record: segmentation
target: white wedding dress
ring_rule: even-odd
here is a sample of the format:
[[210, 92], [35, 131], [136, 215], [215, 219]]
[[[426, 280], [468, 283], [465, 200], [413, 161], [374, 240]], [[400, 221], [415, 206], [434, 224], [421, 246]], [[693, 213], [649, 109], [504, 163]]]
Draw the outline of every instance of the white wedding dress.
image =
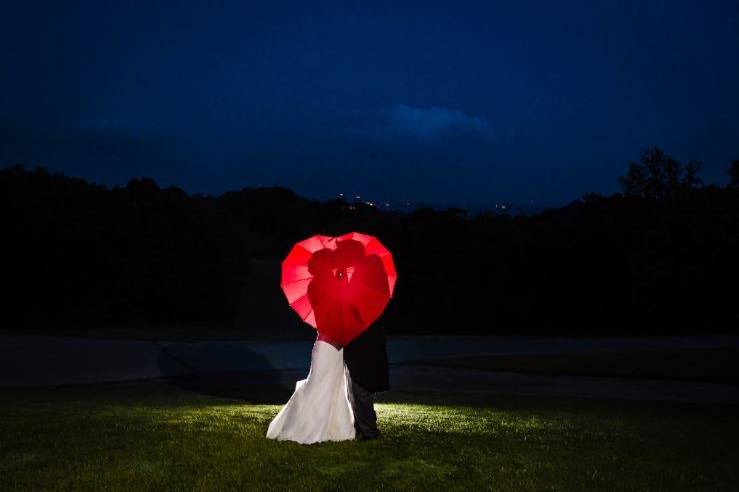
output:
[[318, 339], [313, 346], [310, 369], [307, 378], [296, 383], [295, 390], [290, 399], [268, 426], [267, 438], [281, 440], [289, 440], [304, 444], [326, 441], [338, 441], [355, 439], [354, 417], [349, 399], [350, 377], [343, 360], [343, 349], [338, 350], [330, 344]]

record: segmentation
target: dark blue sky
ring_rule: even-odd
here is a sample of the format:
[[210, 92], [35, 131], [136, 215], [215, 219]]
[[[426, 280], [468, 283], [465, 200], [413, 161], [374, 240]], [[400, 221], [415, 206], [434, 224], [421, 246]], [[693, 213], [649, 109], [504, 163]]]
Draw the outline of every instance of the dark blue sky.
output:
[[359, 2], [122, 1], [5, 2], [0, 9], [0, 49], [3, 53], [0, 89], [0, 164], [40, 165], [107, 184], [119, 184], [142, 174], [193, 192], [217, 193], [246, 186], [280, 184], [312, 198], [355, 192], [380, 201], [414, 200], [451, 203], [508, 201], [549, 205], [565, 203], [588, 191], [615, 192], [617, 176], [648, 146], [659, 145], [679, 160], [700, 159], [706, 182], [722, 182], [730, 160], [739, 158], [739, 1], [511, 2]]

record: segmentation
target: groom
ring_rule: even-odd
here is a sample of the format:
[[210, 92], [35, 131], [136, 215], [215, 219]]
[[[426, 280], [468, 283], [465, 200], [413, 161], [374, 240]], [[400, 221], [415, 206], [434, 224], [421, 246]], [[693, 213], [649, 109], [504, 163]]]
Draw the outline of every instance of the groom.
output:
[[366, 330], [344, 348], [344, 359], [350, 373], [351, 385], [349, 396], [355, 419], [355, 426], [359, 439], [364, 440], [376, 439], [380, 434], [377, 425], [377, 418], [374, 408], [374, 399], [375, 393], [389, 390], [389, 376], [385, 334], [383, 325], [374, 324]]

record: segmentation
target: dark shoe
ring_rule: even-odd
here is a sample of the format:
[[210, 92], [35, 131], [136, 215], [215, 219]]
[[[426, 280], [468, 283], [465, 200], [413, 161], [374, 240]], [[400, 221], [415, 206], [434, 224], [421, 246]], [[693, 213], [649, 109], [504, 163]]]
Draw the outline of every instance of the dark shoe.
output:
[[361, 441], [366, 441], [378, 439], [380, 437], [380, 433], [379, 432], [371, 434], [357, 433], [357, 438]]

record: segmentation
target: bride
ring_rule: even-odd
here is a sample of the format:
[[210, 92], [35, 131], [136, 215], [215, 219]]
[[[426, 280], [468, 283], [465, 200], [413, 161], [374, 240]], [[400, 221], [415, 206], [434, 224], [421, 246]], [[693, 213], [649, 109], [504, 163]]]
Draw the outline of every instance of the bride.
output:
[[343, 359], [343, 347], [337, 342], [319, 333], [312, 350], [311, 365], [307, 378], [296, 383], [295, 390], [291, 398], [269, 425], [267, 438], [281, 440], [289, 440], [304, 444], [326, 441], [350, 440], [355, 438], [354, 416], [350, 402], [351, 380]]
[[[307, 266], [312, 277], [306, 288], [306, 295], [314, 313], [318, 335], [312, 350], [311, 365], [307, 378], [297, 382], [292, 397], [269, 425], [267, 438], [294, 441], [307, 444], [323, 441], [352, 440], [358, 434], [361, 440], [379, 437], [373, 405], [374, 392], [387, 389], [387, 359], [384, 338], [376, 329], [361, 343], [363, 336], [353, 339], [342, 336], [362, 326], [362, 316], [354, 305], [346, 302], [346, 297], [359, 291], [377, 306], [378, 297], [389, 296], [387, 279], [380, 258], [376, 255], [365, 256], [364, 246], [356, 240], [340, 241], [336, 250], [323, 249], [313, 252]], [[344, 362], [344, 345], [349, 345], [347, 363], [354, 368], [357, 381], [352, 381], [349, 370]]]

